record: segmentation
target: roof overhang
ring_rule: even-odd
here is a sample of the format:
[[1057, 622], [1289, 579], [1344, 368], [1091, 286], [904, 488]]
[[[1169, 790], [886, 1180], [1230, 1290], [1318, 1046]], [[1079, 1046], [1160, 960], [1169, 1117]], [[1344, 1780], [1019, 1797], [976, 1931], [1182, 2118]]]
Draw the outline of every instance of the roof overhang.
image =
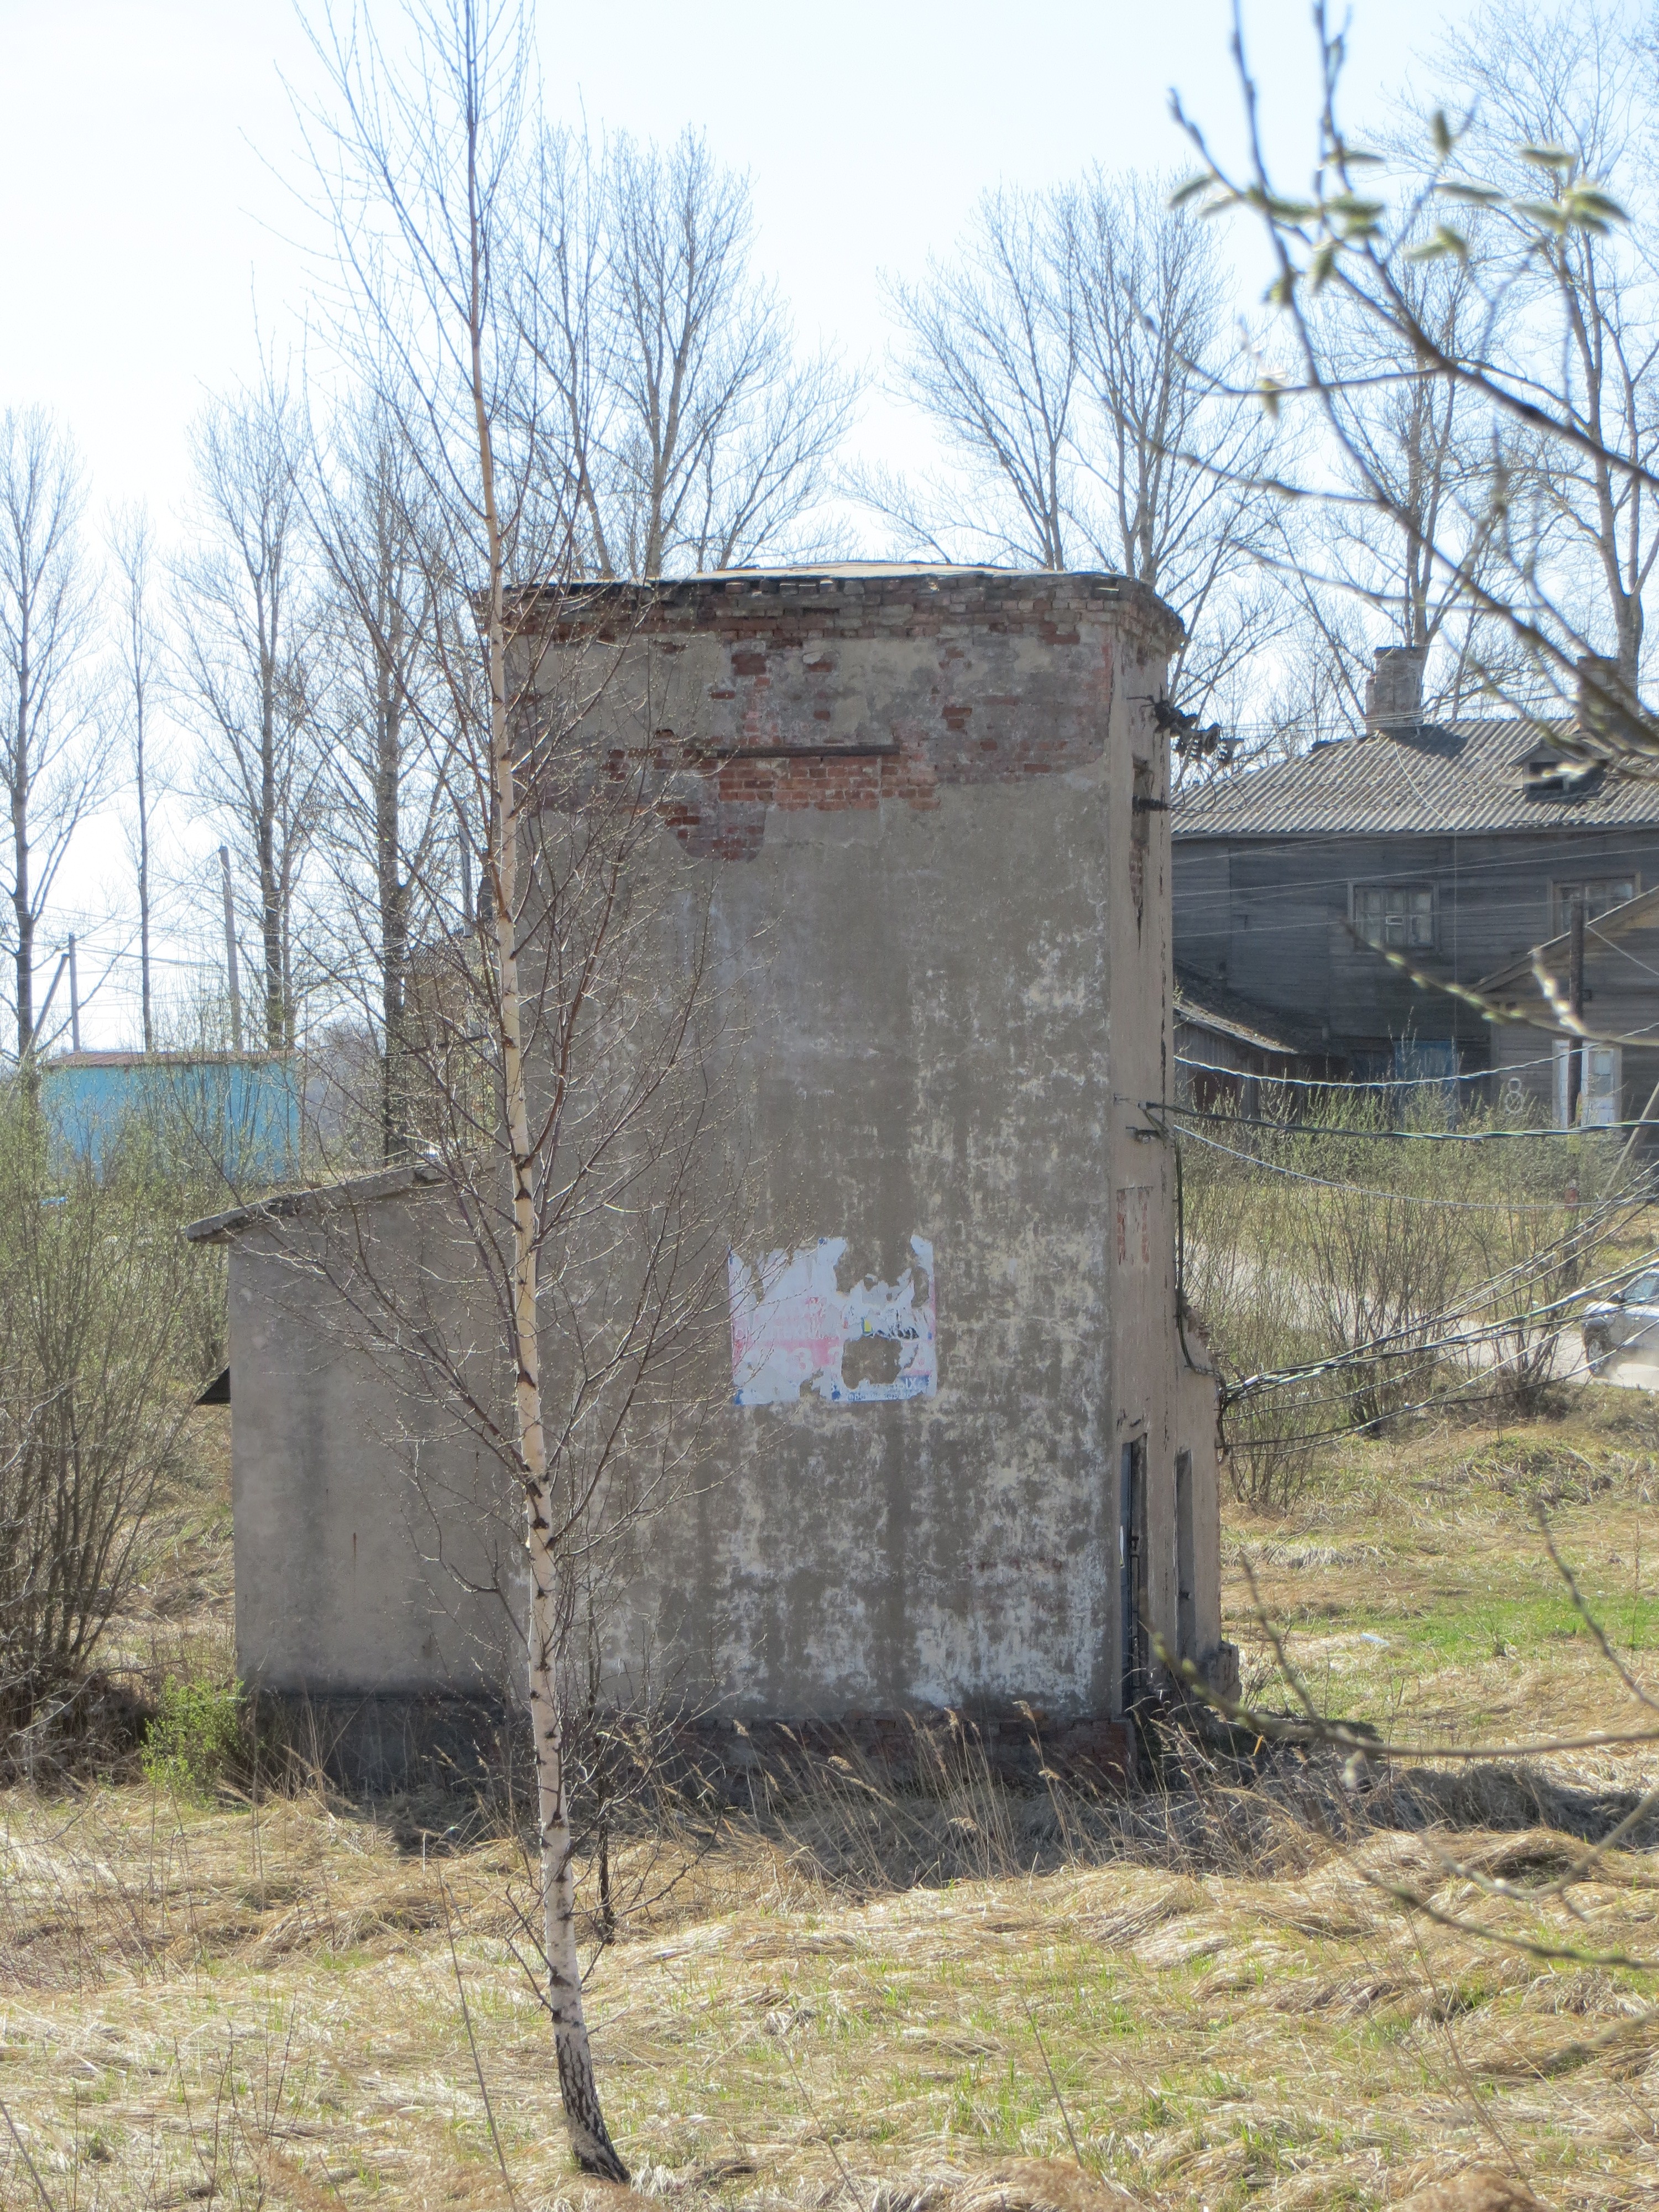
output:
[[366, 1176], [303, 1190], [280, 1193], [189, 1223], [182, 1231], [185, 1239], [193, 1243], [226, 1243], [246, 1231], [298, 1218], [320, 1218], [403, 1194], [441, 1187], [447, 1181], [441, 1170], [426, 1161], [416, 1161]]

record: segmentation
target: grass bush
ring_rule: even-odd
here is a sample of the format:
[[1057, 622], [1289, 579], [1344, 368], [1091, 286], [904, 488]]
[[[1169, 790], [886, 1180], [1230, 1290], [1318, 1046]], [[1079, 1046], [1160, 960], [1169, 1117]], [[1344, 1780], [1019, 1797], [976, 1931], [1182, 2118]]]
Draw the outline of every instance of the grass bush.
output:
[[199, 1160], [165, 1120], [139, 1112], [97, 1130], [95, 1143], [76, 1153], [42, 1103], [42, 1087], [24, 1077], [0, 1086], [0, 1743], [9, 1764], [33, 1765], [61, 1719], [67, 1723], [108, 1623], [122, 1613], [142, 1570], [145, 1521], [175, 1455], [181, 1427], [204, 1379], [224, 1363], [224, 1257], [184, 1243], [181, 1224], [223, 1195], [205, 1191]]
[[245, 1747], [241, 1692], [235, 1683], [199, 1677], [184, 1680], [172, 1678], [164, 1683], [140, 1753], [145, 1778], [178, 1799], [210, 1803]]

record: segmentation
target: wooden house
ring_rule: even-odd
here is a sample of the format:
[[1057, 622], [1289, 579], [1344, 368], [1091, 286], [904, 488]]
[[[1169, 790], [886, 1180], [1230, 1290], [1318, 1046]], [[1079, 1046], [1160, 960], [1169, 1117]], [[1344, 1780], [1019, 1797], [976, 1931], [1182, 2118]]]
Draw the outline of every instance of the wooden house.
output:
[[1420, 712], [1422, 654], [1407, 647], [1381, 651], [1365, 734], [1316, 745], [1306, 754], [1178, 798], [1172, 807], [1174, 952], [1182, 976], [1220, 990], [1265, 1033], [1316, 1040], [1327, 1073], [1364, 1078], [1463, 1077], [1492, 1093], [1516, 1085], [1554, 1115], [1567, 1091], [1556, 1041], [1545, 1030], [1497, 1022], [1439, 985], [1497, 986], [1516, 1016], [1550, 1021], [1546, 995], [1532, 979], [1532, 950], [1559, 972], [1573, 899], [1583, 896], [1587, 917], [1584, 1019], [1589, 1030], [1653, 1039], [1585, 1068], [1582, 1086], [1599, 1120], [1639, 1115], [1659, 1074], [1659, 782], [1572, 759], [1543, 724], [1515, 718], [1425, 721]]

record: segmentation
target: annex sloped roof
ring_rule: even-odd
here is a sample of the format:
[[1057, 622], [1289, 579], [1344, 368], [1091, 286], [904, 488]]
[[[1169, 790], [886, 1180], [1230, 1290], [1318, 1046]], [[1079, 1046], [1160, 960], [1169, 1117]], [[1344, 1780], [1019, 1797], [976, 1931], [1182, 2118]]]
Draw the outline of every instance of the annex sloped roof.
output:
[[1522, 764], [1549, 747], [1547, 727], [1519, 718], [1425, 724], [1412, 730], [1322, 743], [1297, 758], [1250, 771], [1176, 799], [1170, 814], [1176, 838], [1364, 835], [1394, 832], [1433, 835], [1543, 828], [1586, 829], [1633, 824], [1659, 825], [1659, 781], [1601, 771], [1577, 792], [1529, 791], [1523, 787]]
[[[1659, 890], [1657, 886], [1608, 908], [1585, 923], [1586, 948], [1614, 944], [1633, 932], [1659, 927]], [[1475, 989], [1490, 992], [1516, 982], [1535, 983], [1534, 962], [1553, 969], [1570, 957], [1571, 932], [1563, 932], [1513, 959], [1476, 982]]]
[[1324, 1049], [1316, 1031], [1310, 1025], [1295, 1023], [1237, 994], [1210, 977], [1176, 961], [1174, 970], [1173, 1012], [1176, 1021], [1222, 1034], [1253, 1049], [1283, 1057], [1305, 1057]]

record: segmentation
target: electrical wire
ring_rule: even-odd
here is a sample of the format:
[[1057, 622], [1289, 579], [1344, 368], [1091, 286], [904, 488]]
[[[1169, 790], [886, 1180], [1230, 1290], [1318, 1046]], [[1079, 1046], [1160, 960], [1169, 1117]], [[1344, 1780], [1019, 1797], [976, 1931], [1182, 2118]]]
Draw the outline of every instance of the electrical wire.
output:
[[[1477, 1083], [1535, 1068], [1553, 1066], [1555, 1060], [1553, 1054], [1484, 1070], [1466, 1071], [1441, 1075], [1364, 1079], [1339, 1079], [1273, 1073], [1255, 1073], [1233, 1066], [1201, 1061], [1177, 1053], [1174, 1057], [1178, 1066], [1262, 1083], [1333, 1091], [1395, 1091], [1424, 1087], [1443, 1087], [1455, 1083]], [[1178, 1003], [1174, 1010], [1177, 1022], [1184, 1018]]]
[[[1559, 1298], [1528, 1307], [1473, 1332], [1458, 1332], [1447, 1325], [1486, 1304], [1532, 1274], [1547, 1273], [1581, 1258], [1583, 1243], [1599, 1242], [1616, 1232], [1613, 1217], [1620, 1209], [1615, 1204], [1581, 1223], [1540, 1252], [1487, 1279], [1455, 1305], [1423, 1316], [1346, 1350], [1297, 1365], [1241, 1378], [1229, 1389], [1235, 1396], [1316, 1377], [1363, 1360], [1424, 1356], [1465, 1339], [1472, 1342], [1572, 1304], [1638, 1274], [1659, 1255], [1582, 1285]], [[1644, 1210], [1645, 1200], [1631, 1200], [1627, 1209], [1632, 1215]], [[1359, 1393], [1358, 1389], [1318, 1402], [1340, 1402]]]
[[1505, 1213], [1561, 1211], [1561, 1201], [1485, 1201], [1444, 1199], [1431, 1195], [1399, 1192], [1312, 1175], [1230, 1147], [1194, 1130], [1186, 1132], [1190, 1140], [1267, 1172], [1311, 1186], [1382, 1200], [1426, 1206], [1440, 1210]]
[[1272, 1130], [1289, 1138], [1333, 1136], [1367, 1142], [1425, 1142], [1468, 1145], [1567, 1138], [1579, 1139], [1599, 1131], [1635, 1131], [1649, 1127], [1659, 1129], [1659, 1120], [1638, 1119], [1561, 1128], [1503, 1129], [1481, 1132], [1450, 1132], [1400, 1129], [1367, 1130], [1345, 1127], [1340, 1124], [1282, 1121], [1269, 1116], [1255, 1116], [1186, 1107], [1166, 1101], [1138, 1101], [1140, 1110], [1151, 1115], [1168, 1115], [1184, 1121], [1200, 1120], [1237, 1127]]
[[[1437, 1364], [1438, 1355], [1466, 1340], [1471, 1343], [1489, 1340], [1575, 1304], [1615, 1283], [1627, 1279], [1659, 1263], [1659, 1249], [1650, 1249], [1644, 1259], [1560, 1297], [1506, 1317], [1465, 1340], [1447, 1337], [1424, 1346], [1417, 1356], [1419, 1364]], [[1310, 1432], [1294, 1432], [1274, 1437], [1252, 1437], [1245, 1440], [1250, 1446], [1274, 1444], [1314, 1444], [1357, 1435], [1407, 1414], [1451, 1403], [1470, 1403], [1471, 1395], [1467, 1382], [1455, 1382], [1413, 1401], [1393, 1406], [1362, 1421], [1346, 1420], [1340, 1426]], [[1349, 1391], [1332, 1393], [1302, 1402], [1315, 1408], [1348, 1404], [1377, 1387], [1373, 1377]], [[1283, 1387], [1304, 1377], [1303, 1371], [1290, 1370], [1245, 1379], [1248, 1386]], [[1306, 1377], [1366, 1358], [1370, 1347], [1360, 1347], [1306, 1370]], [[1221, 1414], [1229, 1404], [1261, 1393], [1255, 1387], [1223, 1385]], [[1407, 1355], [1401, 1354], [1395, 1373], [1405, 1367]]]

